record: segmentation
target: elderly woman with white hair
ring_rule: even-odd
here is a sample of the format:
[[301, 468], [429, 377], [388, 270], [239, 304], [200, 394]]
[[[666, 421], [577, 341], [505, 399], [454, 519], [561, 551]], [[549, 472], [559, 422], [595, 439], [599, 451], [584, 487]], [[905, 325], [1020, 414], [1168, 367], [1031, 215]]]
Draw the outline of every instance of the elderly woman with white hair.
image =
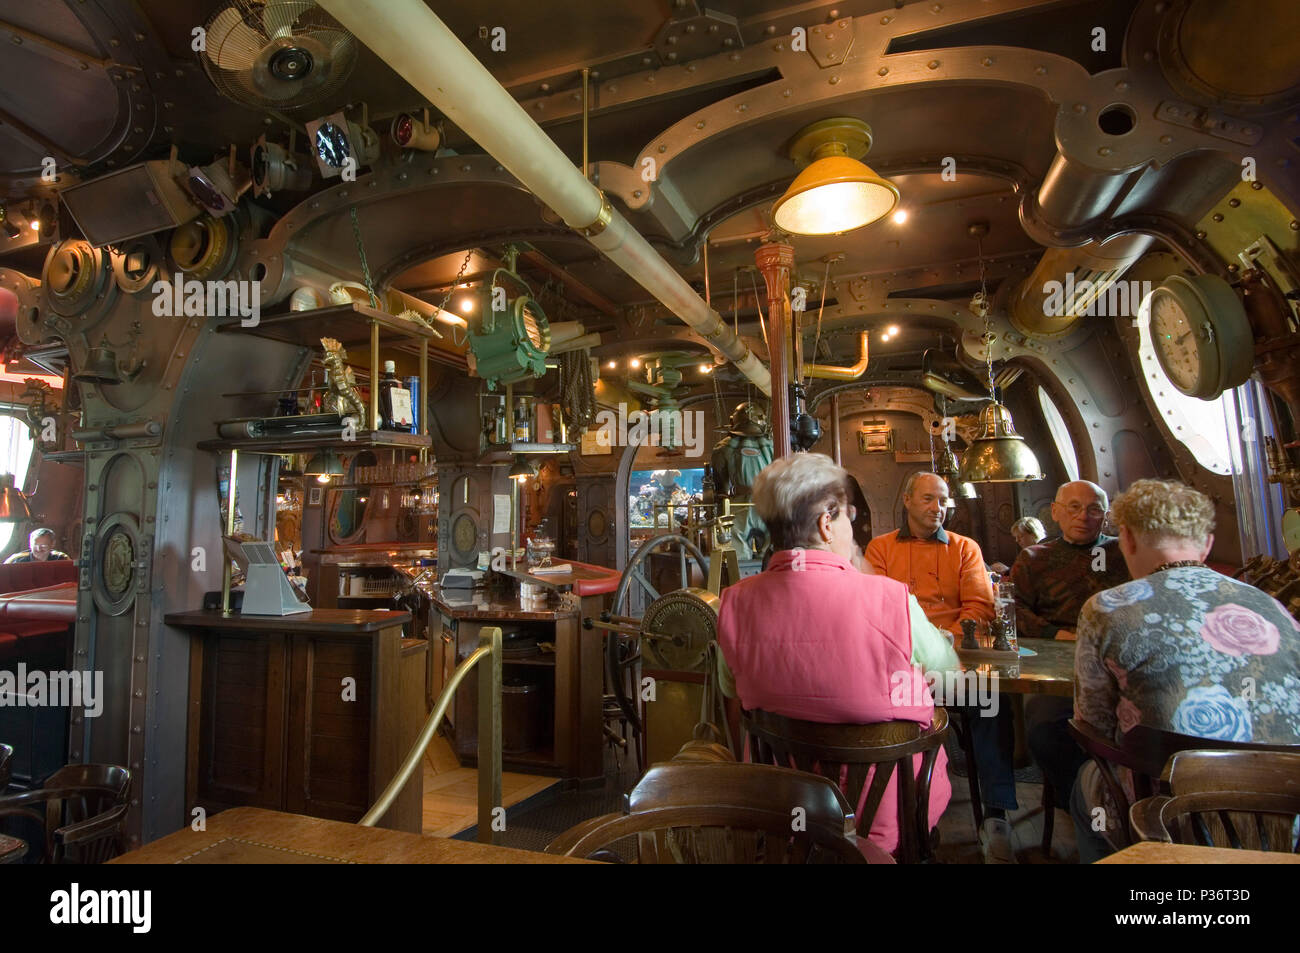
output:
[[[1134, 580], [1096, 594], [1081, 608], [1075, 662], [1075, 718], [1116, 743], [1136, 725], [1216, 740], [1268, 744], [1297, 744], [1300, 734], [1300, 625], [1277, 600], [1249, 585], [1223, 575], [1204, 565], [1213, 543], [1214, 507], [1207, 495], [1176, 481], [1137, 480], [1112, 503], [1112, 517], [1119, 527], [1119, 546]], [[1080, 770], [1070, 803], [1082, 862], [1090, 862], [1110, 851], [1111, 845], [1092, 827], [1093, 809], [1104, 806], [1101, 777], [1091, 761]]]
[[[851, 562], [855, 547], [849, 474], [822, 454], [797, 453], [770, 464], [756, 479], [752, 499], [777, 548], [766, 570], [722, 591], [718, 640], [724, 659], [720, 679], [724, 693], [739, 699], [743, 707], [823, 723], [873, 723], [898, 719], [930, 725], [934, 705], [923, 674], [958, 670], [958, 661], [948, 636], [931, 624], [904, 584], [884, 576], [860, 573]], [[897, 848], [896, 778], [892, 778], [870, 830], [870, 841], [888, 852]], [[935, 825], [952, 795], [942, 750], [932, 780], [929, 821]]]

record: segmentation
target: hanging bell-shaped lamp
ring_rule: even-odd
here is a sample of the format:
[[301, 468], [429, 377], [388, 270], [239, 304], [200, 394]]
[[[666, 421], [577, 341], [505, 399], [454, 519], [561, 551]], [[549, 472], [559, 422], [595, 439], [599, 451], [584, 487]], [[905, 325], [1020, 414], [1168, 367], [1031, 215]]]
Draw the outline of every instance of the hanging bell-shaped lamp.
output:
[[308, 476], [315, 476], [319, 483], [328, 483], [333, 476], [341, 476], [344, 472], [343, 464], [339, 457], [327, 449], [312, 456], [304, 467], [303, 473]]
[[991, 401], [981, 411], [979, 423], [981, 434], [964, 453], [959, 475], [959, 481], [974, 483], [1028, 482], [1043, 479], [1044, 475], [1035, 455], [1021, 436], [1016, 433], [1010, 412], [1005, 406], [995, 401]]
[[31, 513], [26, 497], [15, 485], [15, 479], [13, 474], [0, 474], [0, 523], [16, 523], [31, 520]]
[[950, 445], [945, 443], [943, 450], [938, 462], [936, 473], [949, 485], [951, 499], [973, 499], [977, 497], [976, 489], [972, 483], [962, 481], [959, 476], [959, 466], [955, 455]]
[[72, 378], [80, 382], [98, 384], [118, 384], [122, 382], [122, 377], [117, 367], [117, 356], [105, 336], [98, 346], [90, 350], [85, 367]]

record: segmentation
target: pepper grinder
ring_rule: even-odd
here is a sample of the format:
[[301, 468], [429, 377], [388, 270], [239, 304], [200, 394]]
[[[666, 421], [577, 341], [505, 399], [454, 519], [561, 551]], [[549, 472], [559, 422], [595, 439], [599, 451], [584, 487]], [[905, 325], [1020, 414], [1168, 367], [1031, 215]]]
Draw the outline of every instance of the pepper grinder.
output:
[[978, 623], [973, 619], [963, 619], [960, 623], [963, 634], [962, 642], [960, 647], [965, 650], [974, 650], [979, 648], [975, 635]]
[[992, 647], [996, 651], [1008, 652], [1012, 651], [1008, 638], [1008, 631], [1006, 621], [1000, 618], [995, 618], [990, 624], [990, 630], [994, 638]]

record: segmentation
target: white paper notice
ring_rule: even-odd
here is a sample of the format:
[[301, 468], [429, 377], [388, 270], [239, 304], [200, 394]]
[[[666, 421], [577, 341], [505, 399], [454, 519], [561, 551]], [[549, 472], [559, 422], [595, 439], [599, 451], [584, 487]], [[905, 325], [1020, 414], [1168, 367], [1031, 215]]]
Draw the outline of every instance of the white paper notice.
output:
[[510, 532], [510, 522], [511, 498], [509, 494], [494, 494], [494, 505], [493, 534], [502, 534]]

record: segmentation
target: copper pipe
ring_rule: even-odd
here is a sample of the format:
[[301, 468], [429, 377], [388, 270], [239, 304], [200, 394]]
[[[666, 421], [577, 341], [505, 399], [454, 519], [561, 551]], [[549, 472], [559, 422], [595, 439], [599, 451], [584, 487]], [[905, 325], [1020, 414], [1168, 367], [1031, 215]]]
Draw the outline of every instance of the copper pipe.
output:
[[858, 360], [855, 364], [848, 366], [842, 366], [818, 364], [807, 364], [804, 368], [804, 376], [820, 379], [843, 381], [851, 381], [859, 378], [867, 371], [869, 356], [869, 345], [870, 331], [862, 331], [860, 335], [860, 355]]

